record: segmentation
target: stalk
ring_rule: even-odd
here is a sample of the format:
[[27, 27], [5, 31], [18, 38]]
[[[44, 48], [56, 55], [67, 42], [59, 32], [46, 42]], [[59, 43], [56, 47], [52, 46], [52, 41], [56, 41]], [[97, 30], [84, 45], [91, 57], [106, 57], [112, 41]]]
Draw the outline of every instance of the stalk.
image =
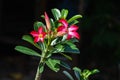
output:
[[41, 57], [37, 70], [35, 78], [35, 80], [41, 80], [42, 72], [40, 72], [40, 66], [44, 67], [44, 63], [45, 65], [44, 61], [45, 57]]

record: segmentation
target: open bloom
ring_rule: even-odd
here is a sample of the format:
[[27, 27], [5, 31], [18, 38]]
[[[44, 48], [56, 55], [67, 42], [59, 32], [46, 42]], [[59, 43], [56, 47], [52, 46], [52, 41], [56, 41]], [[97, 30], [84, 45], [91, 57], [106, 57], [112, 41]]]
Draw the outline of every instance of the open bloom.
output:
[[58, 31], [57, 36], [61, 36], [65, 34], [67, 34], [67, 39], [70, 39], [74, 37], [78, 39], [80, 39], [80, 35], [77, 33], [78, 27], [79, 26], [74, 25], [70, 25], [68, 28], [68, 24], [66, 20], [64, 19], [60, 19], [59, 22], [63, 24], [62, 25], [58, 27], [57, 31], [57, 33]]
[[30, 33], [34, 38], [34, 42], [36, 43], [40, 41], [43, 42], [46, 34], [46, 32], [43, 32], [43, 28], [41, 27], [39, 27], [37, 32], [36, 30], [35, 32], [35, 30]]

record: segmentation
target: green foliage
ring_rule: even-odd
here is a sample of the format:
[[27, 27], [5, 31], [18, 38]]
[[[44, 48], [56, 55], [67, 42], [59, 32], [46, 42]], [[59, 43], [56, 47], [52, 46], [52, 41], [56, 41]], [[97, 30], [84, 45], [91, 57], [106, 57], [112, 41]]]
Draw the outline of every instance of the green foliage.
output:
[[60, 60], [53, 59], [49, 58], [46, 62], [47, 66], [52, 70], [56, 72], [57, 72], [61, 69], [60, 68], [58, 64], [60, 64]]
[[[98, 69], [94, 69], [90, 71], [91, 70], [85, 69], [83, 71], [79, 68], [78, 67], [74, 67], [73, 69], [74, 71], [75, 77], [76, 75], [77, 80], [89, 80], [89, 76], [90, 76], [99, 72], [99, 70]], [[74, 80], [72, 76], [70, 75], [71, 74], [66, 71], [63, 71], [63, 72], [70, 80]]]

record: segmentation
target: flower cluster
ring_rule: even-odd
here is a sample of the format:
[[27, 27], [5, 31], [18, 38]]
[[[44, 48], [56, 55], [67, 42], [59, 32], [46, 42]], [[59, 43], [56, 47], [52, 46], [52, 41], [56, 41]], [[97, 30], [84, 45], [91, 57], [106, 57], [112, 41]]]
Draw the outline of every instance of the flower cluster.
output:
[[[44, 17], [45, 16], [46, 27], [40, 26], [39, 25], [38, 31], [35, 31], [35, 30], [30, 33], [34, 38], [34, 41], [35, 43], [41, 41], [39, 42], [44, 42], [44, 38], [55, 38], [61, 36], [67, 35], [67, 40], [72, 39], [70, 38], [75, 38], [80, 39], [80, 35], [77, 33], [78, 27], [79, 26], [72, 24], [73, 25], [69, 25], [67, 21], [65, 20], [67, 19], [62, 18], [58, 20], [58, 23], [62, 23], [53, 30], [51, 30], [52, 24], [51, 26], [50, 20], [46, 12], [45, 13]], [[48, 36], [53, 36], [51, 37], [46, 37]]]

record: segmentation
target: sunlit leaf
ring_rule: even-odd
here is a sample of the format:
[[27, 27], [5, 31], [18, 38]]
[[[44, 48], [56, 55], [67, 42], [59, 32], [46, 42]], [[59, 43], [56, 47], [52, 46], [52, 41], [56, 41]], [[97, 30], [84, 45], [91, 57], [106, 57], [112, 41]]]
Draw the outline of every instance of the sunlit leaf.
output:
[[59, 20], [59, 19], [61, 16], [61, 14], [59, 10], [55, 8], [53, 10], [52, 8], [52, 13], [55, 19], [55, 20]]
[[61, 18], [67, 19], [66, 18], [68, 14], [68, 10], [66, 9], [62, 9], [61, 14]]
[[70, 23], [75, 20], [79, 18], [82, 18], [82, 15], [76, 15], [74, 16], [68, 20], [68, 23]]

